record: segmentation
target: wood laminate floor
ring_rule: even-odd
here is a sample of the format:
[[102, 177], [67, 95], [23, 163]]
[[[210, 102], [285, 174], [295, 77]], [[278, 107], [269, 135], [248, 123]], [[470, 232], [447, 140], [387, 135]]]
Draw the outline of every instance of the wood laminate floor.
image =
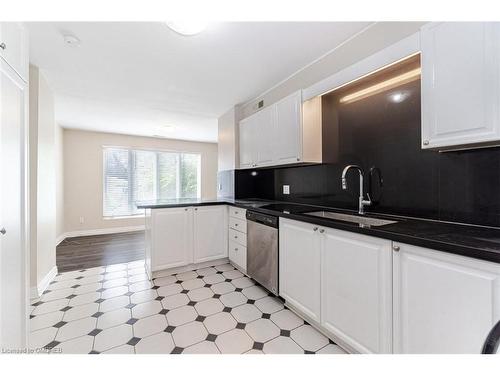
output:
[[144, 259], [145, 244], [144, 243], [144, 231], [132, 232], [91, 236], [67, 238], [57, 246], [56, 255], [56, 261], [59, 273], [63, 272], [86, 269], [94, 267], [106, 266], [114, 264], [132, 262], [138, 260]]

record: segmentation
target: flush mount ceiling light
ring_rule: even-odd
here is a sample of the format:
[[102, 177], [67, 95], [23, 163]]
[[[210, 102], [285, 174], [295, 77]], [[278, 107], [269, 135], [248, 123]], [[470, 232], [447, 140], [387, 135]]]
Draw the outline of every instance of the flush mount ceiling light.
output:
[[204, 30], [208, 26], [208, 22], [201, 21], [197, 20], [185, 20], [183, 21], [167, 21], [166, 23], [168, 27], [179, 34], [186, 36], [190, 36], [198, 34]]
[[67, 35], [63, 35], [63, 39], [66, 45], [70, 47], [76, 47], [80, 46], [81, 42], [80, 39], [73, 35], [65, 34]]

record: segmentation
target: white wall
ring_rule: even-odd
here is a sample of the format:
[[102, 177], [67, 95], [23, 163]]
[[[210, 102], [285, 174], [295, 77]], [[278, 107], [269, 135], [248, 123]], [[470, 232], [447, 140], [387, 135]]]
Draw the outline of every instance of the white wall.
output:
[[256, 103], [261, 100], [264, 100], [264, 105], [267, 106], [292, 93], [300, 89], [304, 89], [377, 52], [419, 31], [424, 22], [378, 22], [346, 42], [322, 58], [301, 70], [283, 82], [277, 85], [253, 100], [243, 104], [241, 108], [241, 115], [238, 119], [247, 117], [256, 111]]
[[233, 170], [239, 164], [238, 149], [237, 140], [238, 142], [238, 128], [236, 125], [236, 109], [233, 107], [218, 119], [218, 171]]
[[[103, 194], [103, 146], [123, 146], [133, 148], [146, 148], [164, 150], [201, 152], [201, 194], [203, 199], [211, 199], [216, 198], [217, 156], [217, 143], [190, 142], [166, 139], [123, 135], [64, 129], [64, 211], [65, 233], [72, 235], [77, 235], [81, 232], [113, 228], [134, 227], [144, 225], [144, 218], [104, 219], [102, 214]], [[79, 217], [84, 217], [84, 223], [80, 223]]]
[[35, 66], [30, 66], [30, 111], [29, 115], [30, 131], [30, 146], [29, 150], [30, 168], [30, 221], [31, 283], [32, 287], [39, 286], [56, 264], [56, 147], [56, 127], [54, 111], [54, 96], [44, 77]]

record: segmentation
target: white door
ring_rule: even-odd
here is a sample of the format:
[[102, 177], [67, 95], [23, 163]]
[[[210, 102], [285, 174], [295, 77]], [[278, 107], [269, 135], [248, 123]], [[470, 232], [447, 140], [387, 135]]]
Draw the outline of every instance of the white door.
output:
[[280, 219], [279, 238], [279, 294], [291, 305], [303, 314], [316, 322], [320, 322], [320, 237], [318, 234], [318, 227], [314, 225], [286, 219]]
[[400, 251], [393, 252], [394, 276], [394, 353], [465, 353], [478, 354], [489, 331], [500, 318], [500, 264], [493, 263], [394, 242]]
[[255, 141], [257, 149], [257, 166], [264, 166], [273, 164], [275, 149], [275, 142], [277, 141], [278, 135], [275, 130], [275, 106], [271, 106], [261, 110], [261, 111], [255, 114], [253, 120], [257, 129]]
[[197, 263], [228, 257], [228, 237], [227, 206], [223, 205], [216, 205], [212, 206], [198, 207], [194, 208], [194, 262]]
[[27, 200], [26, 189], [26, 150], [27, 86], [13, 70], [0, 57], [0, 229], [2, 233], [0, 237], [0, 343], [2, 348], [22, 348], [26, 346], [27, 335], [28, 305], [28, 273], [26, 248], [27, 244], [26, 205]]
[[181, 208], [153, 209], [152, 212], [151, 235], [152, 247], [151, 254], [153, 271], [186, 265], [192, 263], [193, 259], [193, 208], [179, 207]]
[[444, 22], [425, 25], [421, 31], [422, 75], [422, 148], [435, 148], [493, 141], [500, 139], [500, 114], [498, 108], [500, 104], [500, 72], [498, 68], [500, 61], [500, 24], [484, 22]]
[[275, 104], [276, 114], [276, 135], [274, 143], [276, 164], [297, 163], [301, 158], [302, 129], [301, 128], [301, 107], [302, 103], [301, 96], [301, 92], [299, 91], [287, 97]]
[[28, 53], [27, 32], [22, 23], [16, 22], [2, 22], [0, 25], [0, 57], [4, 58], [7, 63], [26, 81], [28, 80]]
[[256, 133], [257, 131], [256, 124], [253, 120], [253, 116], [252, 116], [243, 120], [239, 122], [239, 144], [240, 164], [240, 168], [251, 168], [255, 166], [257, 157], [256, 140]]
[[392, 258], [391, 241], [366, 236], [327, 228], [321, 230], [325, 232], [322, 236], [321, 280], [321, 323], [323, 327], [357, 351], [364, 353], [392, 353]]

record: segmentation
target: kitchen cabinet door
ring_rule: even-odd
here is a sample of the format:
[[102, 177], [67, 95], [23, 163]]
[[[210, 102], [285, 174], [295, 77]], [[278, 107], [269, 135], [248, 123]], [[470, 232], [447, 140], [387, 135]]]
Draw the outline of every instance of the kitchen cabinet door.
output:
[[229, 240], [228, 253], [229, 260], [234, 264], [238, 266], [242, 271], [246, 272], [247, 264], [247, 250], [246, 246], [242, 245], [242, 244], [232, 240]]
[[156, 209], [152, 210], [151, 227], [151, 235], [152, 246], [151, 253], [152, 271], [182, 266], [193, 262], [193, 209], [181, 207], [177, 208]]
[[257, 146], [256, 142], [257, 130], [256, 124], [253, 116], [252, 116], [243, 120], [239, 122], [239, 143], [240, 165], [240, 169], [251, 168], [256, 165], [257, 155]]
[[317, 226], [306, 223], [285, 219], [280, 219], [279, 238], [279, 283], [280, 296], [284, 298], [286, 302], [310, 319], [316, 322], [320, 322], [320, 239]]
[[322, 236], [321, 279], [321, 325], [356, 351], [364, 353], [392, 353], [392, 258], [391, 241], [366, 236], [327, 228], [320, 228], [325, 231]]
[[257, 158], [256, 162], [257, 166], [265, 166], [273, 164], [275, 149], [275, 142], [281, 136], [276, 133], [275, 118], [275, 106], [271, 106], [261, 110], [261, 111], [255, 114], [253, 120], [257, 129], [256, 138]]
[[476, 145], [500, 141], [500, 69], [500, 23], [488, 22], [443, 22], [426, 24], [421, 30], [421, 39], [422, 89], [421, 93], [422, 105], [422, 148], [458, 148], [459, 146], [472, 147]]
[[302, 132], [301, 123], [301, 108], [302, 104], [301, 97], [301, 90], [283, 99], [275, 104], [276, 118], [275, 132], [276, 136], [273, 141], [275, 164], [298, 163], [301, 159]]
[[398, 243], [393, 244], [398, 251], [393, 252], [394, 272], [393, 276], [394, 298], [394, 352], [399, 353], [465, 353], [478, 354], [489, 331], [500, 318], [500, 264], [498, 264]]
[[194, 262], [197, 263], [228, 257], [228, 231], [227, 206], [223, 205], [216, 205], [216, 206], [194, 207]]

